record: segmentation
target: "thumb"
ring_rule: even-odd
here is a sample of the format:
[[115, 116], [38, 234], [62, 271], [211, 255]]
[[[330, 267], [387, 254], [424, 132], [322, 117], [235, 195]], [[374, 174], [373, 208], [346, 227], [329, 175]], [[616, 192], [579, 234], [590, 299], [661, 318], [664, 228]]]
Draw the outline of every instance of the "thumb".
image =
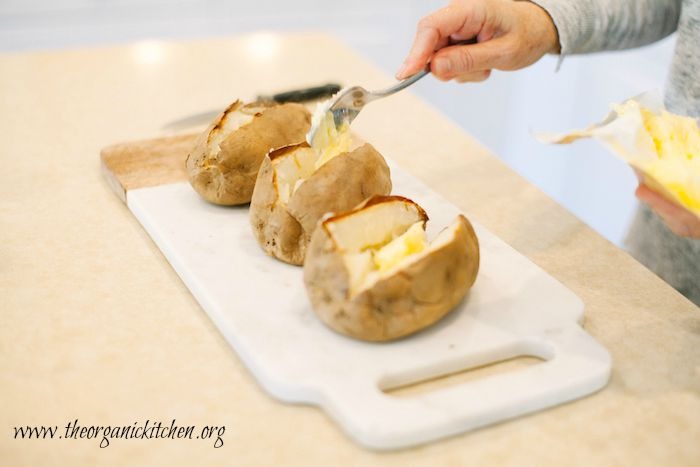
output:
[[442, 80], [449, 80], [457, 76], [487, 70], [508, 68], [508, 63], [512, 55], [510, 51], [509, 42], [506, 38], [497, 38], [469, 45], [459, 45], [446, 47], [436, 52], [431, 63], [431, 72], [438, 78]]

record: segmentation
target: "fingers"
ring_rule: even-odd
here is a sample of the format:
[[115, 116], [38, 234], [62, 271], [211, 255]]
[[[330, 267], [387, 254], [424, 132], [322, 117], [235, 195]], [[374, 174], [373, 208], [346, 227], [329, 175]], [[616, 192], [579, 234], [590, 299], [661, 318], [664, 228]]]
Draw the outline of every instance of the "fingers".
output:
[[466, 5], [453, 5], [440, 9], [424, 18], [419, 22], [413, 44], [402, 66], [396, 75], [397, 79], [403, 79], [423, 69], [431, 58], [434, 52], [449, 43], [450, 37], [467, 39], [477, 36], [483, 23], [481, 18], [484, 14], [475, 10], [471, 3]]
[[446, 38], [452, 37], [453, 40], [463, 40], [470, 39], [477, 36], [483, 27], [483, 22], [484, 14], [483, 7], [476, 2], [463, 2], [458, 4], [447, 6], [422, 19], [419, 23], [418, 30], [427, 29], [436, 29], [441, 37]]
[[[452, 79], [467, 80], [481, 79], [489, 69], [513, 70], [525, 67], [537, 61], [547, 52], [557, 50], [559, 42], [555, 26], [547, 12], [538, 6], [529, 2], [516, 2], [501, 0], [462, 0], [435, 12], [420, 21], [417, 30], [413, 45], [396, 78], [403, 79], [421, 70], [430, 62], [431, 70], [436, 77], [444, 81]], [[449, 45], [454, 42], [475, 38], [479, 40], [477, 44], [463, 46]]]
[[672, 232], [680, 236], [687, 237], [700, 238], [700, 220], [697, 216], [686, 209], [669, 200], [662, 195], [652, 190], [643, 184], [640, 184], [635, 193], [637, 197], [648, 205], [661, 217]]
[[489, 78], [491, 74], [491, 70], [484, 70], [480, 71], [467, 74], [457, 76], [453, 79], [459, 83], [476, 82], [480, 82], [484, 81]]
[[446, 39], [442, 40], [439, 35], [438, 31], [434, 29], [424, 29], [417, 32], [411, 49], [402, 66], [396, 75], [396, 79], [404, 79], [422, 70], [426, 65], [435, 50], [438, 49], [446, 43]]
[[468, 76], [478, 77], [483, 76], [482, 80], [488, 78], [487, 71], [500, 68], [505, 69], [509, 68], [507, 61], [510, 53], [507, 40], [502, 37], [475, 44], [445, 47], [436, 53], [431, 63], [431, 72], [439, 79], [444, 81], [457, 78], [464, 78]]

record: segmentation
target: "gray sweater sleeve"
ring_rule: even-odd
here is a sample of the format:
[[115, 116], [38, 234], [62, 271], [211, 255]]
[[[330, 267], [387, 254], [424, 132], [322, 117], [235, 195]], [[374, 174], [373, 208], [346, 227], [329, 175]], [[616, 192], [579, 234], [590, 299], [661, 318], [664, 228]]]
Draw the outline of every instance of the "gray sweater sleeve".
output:
[[624, 49], [644, 45], [658, 40], [674, 32], [677, 28], [682, 0], [530, 0], [546, 10], [553, 20], [558, 31], [562, 55]]

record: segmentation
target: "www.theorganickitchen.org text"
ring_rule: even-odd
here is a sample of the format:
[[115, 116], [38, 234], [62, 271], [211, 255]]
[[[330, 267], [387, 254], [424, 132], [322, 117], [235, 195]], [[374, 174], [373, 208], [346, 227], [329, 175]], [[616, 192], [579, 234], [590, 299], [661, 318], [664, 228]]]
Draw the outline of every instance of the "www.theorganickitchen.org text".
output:
[[68, 422], [63, 428], [57, 425], [49, 426], [14, 426], [14, 439], [99, 439], [99, 448], [105, 448], [109, 446], [112, 440], [149, 439], [211, 440], [214, 448], [220, 448], [224, 445], [223, 437], [225, 430], [225, 426], [205, 426], [198, 428], [194, 425], [178, 425], [176, 419], [172, 419], [169, 423], [147, 420], [143, 422], [134, 422], [129, 425], [83, 425], [77, 419]]

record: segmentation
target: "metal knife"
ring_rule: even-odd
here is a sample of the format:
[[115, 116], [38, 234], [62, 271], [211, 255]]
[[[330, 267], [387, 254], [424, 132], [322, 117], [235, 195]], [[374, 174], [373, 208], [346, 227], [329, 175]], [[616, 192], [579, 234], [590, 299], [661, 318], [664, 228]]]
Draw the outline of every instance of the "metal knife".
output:
[[[341, 85], [334, 83], [329, 83], [323, 85], [300, 89], [291, 90], [278, 93], [271, 95], [260, 95], [255, 98], [259, 101], [283, 103], [292, 102], [298, 102], [302, 103], [330, 97], [340, 91]], [[161, 129], [169, 131], [178, 131], [208, 123], [218, 116], [222, 109], [214, 109], [196, 113], [168, 122]]]

